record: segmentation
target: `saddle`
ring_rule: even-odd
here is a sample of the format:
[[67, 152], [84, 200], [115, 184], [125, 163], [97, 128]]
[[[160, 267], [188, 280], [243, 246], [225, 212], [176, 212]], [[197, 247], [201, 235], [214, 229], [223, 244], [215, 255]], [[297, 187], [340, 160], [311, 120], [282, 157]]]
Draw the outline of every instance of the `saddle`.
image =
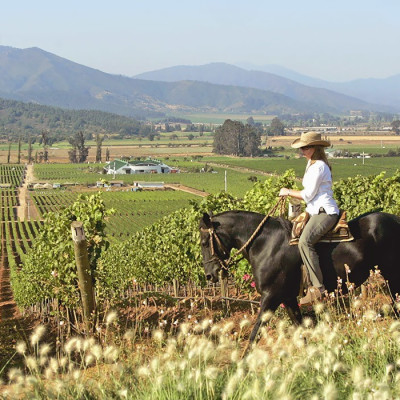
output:
[[[341, 211], [337, 224], [320, 239], [319, 242], [333, 242], [352, 241], [354, 238], [351, 233], [348, 226], [346, 218], [346, 211]], [[309, 213], [305, 211], [299, 215], [293, 220], [293, 224], [291, 234], [291, 238], [289, 242], [290, 245], [294, 245], [298, 244], [300, 236], [310, 217]]]

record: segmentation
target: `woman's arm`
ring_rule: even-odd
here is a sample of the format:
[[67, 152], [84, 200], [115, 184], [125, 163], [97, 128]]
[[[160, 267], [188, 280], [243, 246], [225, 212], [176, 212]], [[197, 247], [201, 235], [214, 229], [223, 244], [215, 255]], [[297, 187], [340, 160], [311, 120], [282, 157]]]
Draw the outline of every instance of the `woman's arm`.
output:
[[301, 191], [292, 189], [284, 188], [282, 188], [279, 193], [279, 196], [288, 196], [293, 197], [298, 199], [303, 200], [303, 198], [301, 194]]

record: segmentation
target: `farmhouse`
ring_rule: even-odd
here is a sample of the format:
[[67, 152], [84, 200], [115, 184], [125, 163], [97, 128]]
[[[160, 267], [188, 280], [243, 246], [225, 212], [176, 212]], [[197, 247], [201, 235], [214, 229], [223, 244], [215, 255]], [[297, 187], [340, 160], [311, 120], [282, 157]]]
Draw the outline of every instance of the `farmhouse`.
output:
[[154, 173], [169, 173], [178, 172], [178, 170], [174, 169], [163, 163], [157, 160], [149, 160], [132, 162], [132, 161], [129, 162], [116, 159], [104, 167], [105, 172], [108, 174], [131, 174]]

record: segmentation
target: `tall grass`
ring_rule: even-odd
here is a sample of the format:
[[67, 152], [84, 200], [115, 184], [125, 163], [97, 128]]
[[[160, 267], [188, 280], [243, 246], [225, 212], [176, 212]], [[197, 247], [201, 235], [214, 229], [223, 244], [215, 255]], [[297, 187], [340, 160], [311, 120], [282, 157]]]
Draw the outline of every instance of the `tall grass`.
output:
[[[293, 326], [279, 311], [275, 316], [268, 312], [263, 318], [269, 323], [261, 329], [260, 338], [247, 355], [242, 357], [244, 345], [252, 324], [251, 318], [244, 316], [238, 321], [231, 319], [217, 322], [207, 318], [197, 321], [191, 316], [181, 321], [174, 321], [178, 331], [163, 329], [163, 323], [159, 324], [148, 340], [138, 339], [137, 332], [129, 331], [119, 334], [115, 313], [108, 316], [100, 339], [77, 337], [70, 338], [55, 356], [48, 344], [41, 342], [43, 327], [37, 328], [27, 344], [18, 343], [16, 349], [25, 359], [24, 369], [13, 369], [8, 372], [9, 381], [2, 393], [3, 398], [64, 399], [253, 399], [391, 399], [400, 397], [400, 324], [391, 310], [390, 300], [374, 281], [366, 290], [374, 295], [364, 298], [350, 287], [350, 296], [340, 297], [340, 288], [325, 301], [314, 306], [313, 318], [306, 317], [301, 326]], [[377, 269], [372, 275], [374, 279], [380, 273]]]

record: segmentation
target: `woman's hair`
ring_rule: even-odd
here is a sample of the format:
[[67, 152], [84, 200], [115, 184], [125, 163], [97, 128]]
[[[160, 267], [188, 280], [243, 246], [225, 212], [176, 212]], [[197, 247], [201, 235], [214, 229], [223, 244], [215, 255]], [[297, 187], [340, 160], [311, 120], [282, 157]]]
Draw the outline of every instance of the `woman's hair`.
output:
[[313, 154], [311, 158], [312, 161], [321, 160], [327, 164], [331, 171], [332, 169], [330, 163], [329, 163], [325, 152], [325, 148], [324, 146], [316, 145], [314, 147], [315, 149]]

